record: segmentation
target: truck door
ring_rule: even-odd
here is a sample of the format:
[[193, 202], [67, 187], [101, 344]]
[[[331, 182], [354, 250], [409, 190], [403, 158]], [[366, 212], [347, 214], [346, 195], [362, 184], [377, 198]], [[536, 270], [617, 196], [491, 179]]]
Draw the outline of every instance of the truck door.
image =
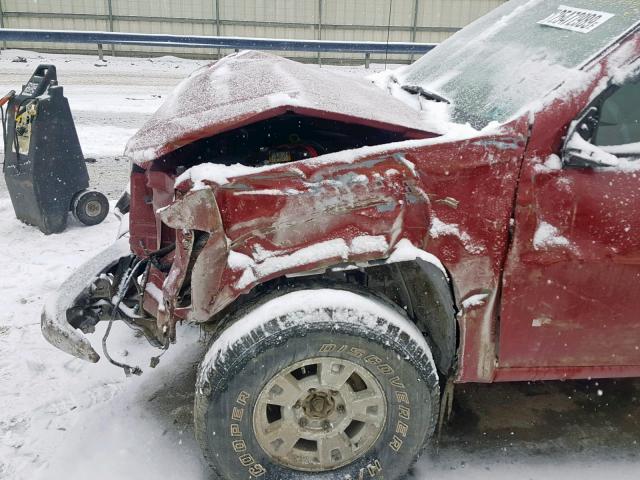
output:
[[[637, 78], [626, 80], [622, 85], [612, 85], [595, 99], [572, 124], [567, 143], [557, 154], [539, 158], [530, 153], [525, 160], [515, 213], [515, 227], [513, 243], [508, 256], [503, 283], [503, 298], [499, 331], [499, 369], [543, 367], [549, 372], [539, 378], [587, 377], [594, 368], [603, 373], [611, 367], [640, 366], [640, 85]], [[609, 369], [610, 376], [625, 375], [614, 370]], [[568, 367], [581, 367], [570, 373]]]

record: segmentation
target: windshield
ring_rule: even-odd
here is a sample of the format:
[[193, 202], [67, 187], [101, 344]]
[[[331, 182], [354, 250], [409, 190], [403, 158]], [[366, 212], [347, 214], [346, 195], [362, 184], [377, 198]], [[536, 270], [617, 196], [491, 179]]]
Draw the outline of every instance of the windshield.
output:
[[[569, 77], [572, 72], [606, 47], [640, 21], [640, 2], [636, 0], [511, 0], [456, 34], [396, 76], [401, 85], [419, 87], [447, 98], [452, 104], [451, 112], [453, 121], [482, 128], [492, 121], [504, 122], [532, 101], [538, 100]], [[549, 26], [538, 23], [545, 20], [556, 26]]]

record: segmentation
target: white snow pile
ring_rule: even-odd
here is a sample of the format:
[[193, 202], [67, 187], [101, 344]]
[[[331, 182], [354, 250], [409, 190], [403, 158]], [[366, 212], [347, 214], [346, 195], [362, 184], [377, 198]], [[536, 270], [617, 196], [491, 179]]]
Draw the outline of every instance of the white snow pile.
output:
[[634, 143], [616, 146], [596, 146], [586, 141], [579, 134], [574, 134], [566, 145], [569, 152], [579, 153], [580, 156], [588, 159], [600, 167], [609, 170], [614, 170], [626, 172], [640, 171], [640, 161], [634, 159], [640, 152], [640, 143]]
[[341, 75], [333, 71], [299, 63], [266, 53], [251, 51], [244, 51], [226, 57], [211, 65], [198, 70], [180, 84], [148, 122], [127, 144], [126, 154], [139, 163], [143, 163], [198, 139], [208, 137], [249, 121], [258, 115], [267, 112], [279, 113], [302, 110], [306, 112], [318, 111], [329, 112], [348, 120], [363, 119], [382, 125], [394, 125], [413, 130], [424, 130], [419, 113], [364, 80]]
[[453, 236], [458, 238], [469, 253], [476, 254], [480, 254], [485, 252], [485, 247], [474, 242], [467, 232], [461, 232], [458, 224], [449, 224], [442, 221], [435, 216], [431, 218], [430, 237], [437, 238], [443, 236]]
[[220, 185], [228, 184], [231, 178], [263, 171], [270, 168], [275, 168], [272, 164], [266, 167], [252, 167], [239, 164], [229, 165], [225, 165], [210, 163], [203, 163], [190, 168], [174, 179], [176, 186], [188, 180], [192, 182], [192, 190], [198, 190], [206, 187], [204, 180]]
[[632, 158], [637, 158], [640, 153], [640, 142], [621, 145], [599, 147], [609, 154], [615, 155], [618, 159], [617, 167], [621, 170], [628, 171], [640, 170], [640, 163], [636, 160], [632, 160]]
[[619, 160], [615, 155], [608, 153], [604, 150], [586, 141], [579, 134], [574, 134], [567, 143], [567, 150], [570, 151], [579, 152], [581, 156], [584, 156], [594, 162], [604, 167], [615, 167], [619, 165]]
[[449, 278], [447, 272], [440, 260], [435, 256], [415, 246], [407, 239], [400, 239], [396, 245], [392, 253], [386, 261], [386, 263], [396, 263], [406, 261], [412, 261], [416, 259], [422, 260], [435, 266], [444, 274], [445, 278]]
[[534, 234], [533, 245], [535, 250], [543, 250], [552, 247], [558, 247], [562, 246], [567, 247], [571, 245], [568, 239], [560, 234], [558, 229], [552, 225], [544, 221], [541, 221], [538, 226]]
[[388, 250], [389, 246], [384, 236], [372, 236], [364, 235], [355, 238], [348, 244], [344, 239], [340, 238], [329, 240], [305, 247], [288, 254], [278, 254], [279, 252], [260, 253], [258, 263], [251, 258], [238, 252], [232, 252], [229, 257], [228, 264], [231, 269], [236, 271], [243, 270], [243, 273], [234, 288], [241, 290], [261, 279], [278, 272], [289, 270], [299, 266], [322, 262], [330, 259], [339, 258], [346, 261], [350, 256], [375, 252], [383, 254]]
[[[454, 134], [461, 137], [471, 137], [476, 135], [480, 132], [468, 123], [463, 124], [455, 122], [452, 118], [452, 104], [427, 99], [422, 96], [408, 92], [401, 87], [399, 79], [408, 68], [404, 66], [396, 69], [378, 72], [370, 75], [366, 78], [379, 88], [386, 91], [392, 96], [420, 113], [424, 129], [441, 135], [448, 134]], [[491, 123], [482, 129], [495, 129], [498, 123]]]
[[269, 251], [257, 247], [252, 257], [235, 251], [230, 252], [227, 261], [229, 268], [234, 271], [242, 273], [235, 286], [237, 290], [242, 290], [264, 278], [276, 273], [303, 266], [322, 262], [326, 260], [339, 259], [347, 261], [354, 256], [368, 254], [377, 254], [376, 256], [387, 256], [385, 263], [394, 263], [419, 259], [432, 264], [442, 271], [446, 278], [446, 272], [440, 260], [433, 255], [415, 246], [407, 239], [401, 239], [393, 246], [393, 250], [389, 253], [390, 245], [384, 235], [362, 235], [353, 238], [348, 244], [344, 239], [340, 238], [325, 241], [302, 248], [291, 253], [280, 251]]
[[547, 157], [543, 163], [535, 164], [534, 166], [534, 170], [539, 173], [558, 171], [562, 169], [562, 161], [558, 155], [552, 154]]
[[465, 310], [473, 307], [480, 306], [484, 305], [486, 300], [489, 295], [485, 293], [475, 294], [470, 296], [463, 300], [462, 304], [463, 310]]
[[[148, 368], [149, 358], [159, 352], [125, 325], [116, 322], [109, 340], [111, 354], [141, 367], [145, 372], [142, 378], [126, 378], [120, 369], [114, 367], [103, 359], [97, 364], [91, 364], [63, 353], [47, 343], [40, 332], [40, 316], [45, 300], [77, 267], [114, 241], [119, 223], [111, 214], [101, 225], [85, 227], [72, 220], [66, 231], [60, 234], [45, 236], [36, 228], [25, 225], [15, 219], [9, 198], [0, 193], [0, 259], [3, 270], [0, 281], [3, 297], [3, 307], [0, 313], [0, 480], [102, 480], [143, 478], [149, 475], [172, 479], [184, 478], [205, 479], [208, 472], [190, 432], [173, 422], [177, 418], [190, 417], [189, 412], [167, 410], [151, 400], [158, 395], [168, 407], [172, 395], [187, 396], [193, 389], [193, 380], [180, 387], [176, 384], [177, 379], [193, 371], [193, 364], [199, 360], [203, 346], [198, 342], [199, 330], [190, 326], [179, 330], [180, 342], [167, 352], [156, 369]], [[98, 325], [96, 334], [87, 335], [98, 352], [105, 325]]]

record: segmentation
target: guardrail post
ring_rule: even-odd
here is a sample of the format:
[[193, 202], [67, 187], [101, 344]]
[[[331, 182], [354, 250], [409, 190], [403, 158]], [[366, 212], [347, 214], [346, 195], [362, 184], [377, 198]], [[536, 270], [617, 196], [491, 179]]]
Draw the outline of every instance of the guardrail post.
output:
[[104, 61], [103, 49], [103, 45], [99, 43], [97, 46], [98, 46], [98, 53], [99, 59], [100, 61]]
[[370, 68], [370, 53], [368, 52], [366, 53], [365, 54], [365, 68], [368, 69]]
[[[4, 28], [5, 27], [4, 22], [4, 11], [2, 3], [2, 0], [0, 0], [0, 28]], [[0, 50], [6, 49], [6, 43], [7, 42], [3, 41], [1, 47], [0, 45]]]
[[[417, 29], [420, 1], [421, 0], [415, 0], [414, 4], [413, 15], [413, 21], [411, 35], [411, 42], [415, 44], [417, 37]], [[410, 56], [410, 61], [412, 64], [414, 60], [414, 56], [412, 53]]]
[[[216, 32], [216, 36], [220, 37], [221, 33], [221, 21], [220, 17], [219, 0], [215, 0], [215, 16]], [[221, 50], [219, 47], [217, 50], [217, 59], [221, 59]]]
[[[323, 5], [323, 0], [318, 0], [318, 19], [317, 34], [317, 38], [318, 40], [322, 40], [322, 27]], [[317, 57], [317, 61], [319, 66], [323, 65], [322, 64], [321, 56], [321, 52], [319, 51], [318, 50]]]
[[[108, 11], [109, 25], [109, 31], [112, 32], [114, 31], [114, 20], [113, 15], [112, 0], [107, 0]], [[114, 58], [116, 55], [115, 49], [115, 45], [111, 43], [111, 53]]]

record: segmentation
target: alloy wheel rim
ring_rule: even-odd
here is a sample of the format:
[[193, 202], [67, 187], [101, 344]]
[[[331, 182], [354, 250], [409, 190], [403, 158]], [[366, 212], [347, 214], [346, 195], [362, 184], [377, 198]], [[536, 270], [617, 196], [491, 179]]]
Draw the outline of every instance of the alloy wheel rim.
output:
[[259, 445], [274, 462], [296, 470], [317, 472], [333, 470], [352, 462], [369, 450], [376, 442], [384, 429], [387, 407], [384, 392], [376, 378], [364, 367], [348, 360], [331, 357], [317, 357], [298, 362], [282, 370], [267, 383], [258, 396], [253, 417], [254, 432]]

